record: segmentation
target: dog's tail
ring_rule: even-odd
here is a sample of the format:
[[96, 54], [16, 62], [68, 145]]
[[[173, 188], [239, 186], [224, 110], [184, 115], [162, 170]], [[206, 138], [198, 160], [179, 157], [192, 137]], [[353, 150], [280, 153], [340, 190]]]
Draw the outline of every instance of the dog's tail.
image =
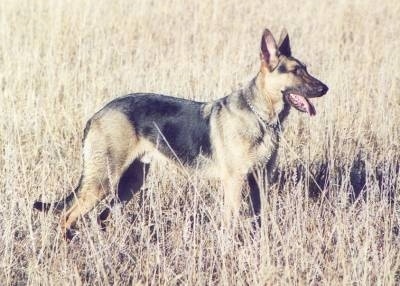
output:
[[81, 178], [78, 185], [75, 190], [66, 196], [62, 199], [56, 202], [48, 203], [47, 203], [40, 201], [35, 201], [33, 205], [33, 208], [39, 211], [47, 212], [50, 210], [52, 210], [56, 212], [60, 212], [69, 207], [74, 201], [80, 189], [82, 180], [82, 176]]
[[55, 212], [60, 212], [70, 205], [74, 199], [76, 193], [72, 192], [64, 198], [59, 201], [51, 203], [47, 203], [39, 201], [35, 201], [33, 205], [33, 208], [40, 211], [47, 212], [52, 208]]

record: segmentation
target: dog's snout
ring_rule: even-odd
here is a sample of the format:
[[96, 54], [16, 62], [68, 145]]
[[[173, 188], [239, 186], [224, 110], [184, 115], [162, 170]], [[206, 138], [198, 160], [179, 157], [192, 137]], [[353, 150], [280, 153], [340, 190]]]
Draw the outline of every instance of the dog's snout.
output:
[[322, 84], [317, 88], [318, 92], [322, 95], [326, 94], [329, 88], [324, 84], [320, 83]]

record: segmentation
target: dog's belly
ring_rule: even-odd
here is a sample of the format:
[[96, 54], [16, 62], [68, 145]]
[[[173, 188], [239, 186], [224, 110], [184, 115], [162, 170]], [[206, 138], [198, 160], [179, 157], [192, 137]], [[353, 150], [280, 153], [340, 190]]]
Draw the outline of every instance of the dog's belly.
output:
[[139, 159], [142, 163], [149, 164], [155, 161], [169, 161], [175, 164], [176, 166], [184, 168], [191, 171], [198, 171], [205, 172], [209, 169], [216, 169], [216, 163], [210, 157], [204, 156], [200, 154], [195, 158], [191, 161], [184, 161], [179, 159], [178, 156], [172, 155], [169, 153], [166, 154], [155, 148], [153, 150], [147, 151], [140, 156]]
[[196, 174], [201, 177], [213, 179], [221, 177], [221, 169], [215, 161], [209, 157], [204, 156], [200, 154], [200, 155], [196, 157], [195, 161], [189, 163], [178, 160], [175, 158], [171, 158], [162, 153], [158, 150], [155, 149], [145, 153], [139, 158], [142, 163], [149, 164], [154, 162], [158, 162], [163, 164], [167, 163], [167, 162], [184, 171], [185, 173]]

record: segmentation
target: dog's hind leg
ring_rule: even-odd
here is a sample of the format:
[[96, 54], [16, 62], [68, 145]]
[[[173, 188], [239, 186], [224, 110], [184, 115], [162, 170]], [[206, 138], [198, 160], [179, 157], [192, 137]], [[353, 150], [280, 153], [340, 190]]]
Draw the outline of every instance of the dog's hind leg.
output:
[[138, 155], [140, 151], [138, 146], [139, 142], [132, 125], [123, 113], [113, 110], [106, 110], [102, 113], [97, 115], [92, 120], [90, 128], [84, 141], [83, 161], [84, 165], [81, 185], [77, 193], [73, 204], [64, 214], [61, 219], [61, 229], [65, 233], [67, 238], [71, 238], [71, 234], [70, 229], [79, 217], [84, 215], [93, 208], [108, 194], [115, 189], [122, 175], [132, 162]]
[[[85, 214], [93, 208], [100, 200], [104, 198], [106, 194], [105, 190], [107, 187], [97, 183], [93, 182], [84, 182], [73, 205], [68, 210], [61, 218], [61, 229], [63, 233], [67, 239], [71, 239], [73, 235], [71, 229], [73, 225], [79, 217]], [[109, 182], [104, 181], [105, 185]]]
[[[71, 228], [79, 217], [85, 214], [93, 208], [107, 195], [114, 189], [116, 188], [116, 183], [119, 179], [123, 171], [122, 165], [112, 171], [108, 163], [101, 164], [97, 161], [92, 162], [89, 160], [85, 165], [84, 175], [80, 189], [76, 192], [76, 196], [72, 206], [62, 215], [61, 222], [61, 229], [68, 239], [72, 238]], [[104, 158], [108, 160], [108, 157]]]
[[118, 187], [116, 197], [112, 199], [108, 207], [105, 208], [101, 213], [98, 218], [99, 223], [103, 228], [105, 227], [104, 222], [108, 217], [110, 213], [111, 209], [115, 204], [120, 202], [124, 204], [128, 202], [132, 199], [133, 195], [139, 191], [143, 185], [147, 176], [150, 164], [143, 163], [137, 159], [125, 170], [118, 184]]

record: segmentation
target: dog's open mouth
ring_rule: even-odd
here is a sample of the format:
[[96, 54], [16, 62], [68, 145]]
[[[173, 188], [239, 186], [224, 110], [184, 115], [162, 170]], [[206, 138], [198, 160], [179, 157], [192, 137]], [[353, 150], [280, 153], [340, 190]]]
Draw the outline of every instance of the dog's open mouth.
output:
[[308, 99], [303, 96], [299, 94], [292, 93], [288, 93], [287, 96], [287, 98], [290, 104], [298, 110], [302, 112], [305, 112], [312, 116], [316, 115], [316, 111], [314, 106], [313, 105]]

